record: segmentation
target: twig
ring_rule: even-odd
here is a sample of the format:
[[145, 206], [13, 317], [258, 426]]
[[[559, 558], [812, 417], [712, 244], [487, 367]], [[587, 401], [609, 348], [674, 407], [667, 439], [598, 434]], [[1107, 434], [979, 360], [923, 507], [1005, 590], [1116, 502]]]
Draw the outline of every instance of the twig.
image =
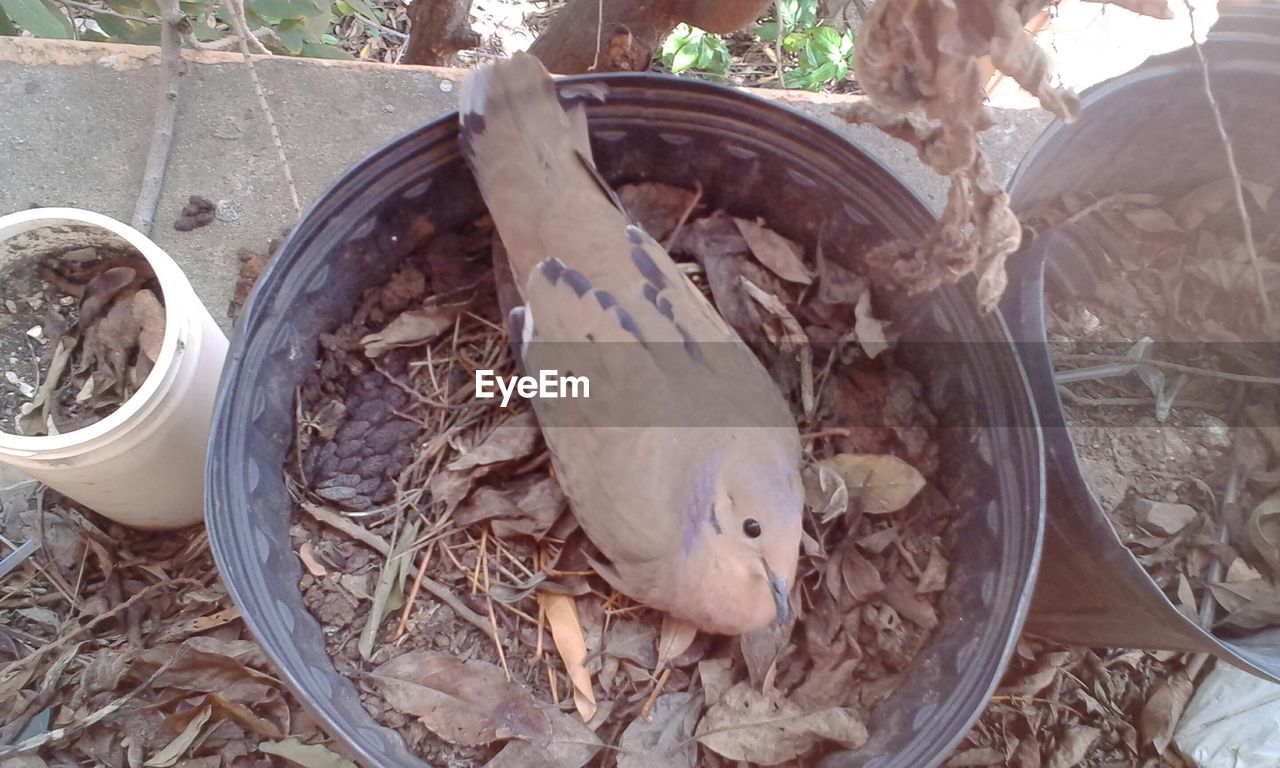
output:
[[150, 233], [154, 220], [173, 139], [178, 103], [178, 84], [182, 68], [181, 39], [186, 17], [175, 0], [159, 0], [161, 27], [161, 79], [163, 86], [155, 114], [152, 140], [148, 154], [141, 187], [137, 200], [132, 221], [133, 227], [145, 235]]
[[[198, 50], [205, 50], [220, 51], [229, 49], [238, 45], [239, 41], [238, 35], [233, 34], [208, 42], [202, 42], [195, 38], [194, 34], [186, 33], [183, 38], [185, 43]], [[254, 37], [260, 39], [266, 37], [277, 37], [273, 29], [263, 27], [251, 32]]]
[[1205, 95], [1214, 117], [1215, 125], [1223, 146], [1229, 171], [1231, 175], [1236, 206], [1243, 230], [1244, 242], [1250, 259], [1268, 333], [1276, 331], [1273, 314], [1252, 232], [1251, 220], [1245, 202], [1242, 178], [1237, 165], [1232, 142], [1229, 136], [1217, 101], [1213, 91], [1207, 59], [1196, 35], [1195, 12], [1190, 0], [1182, 0], [1188, 12], [1191, 40], [1201, 67]]
[[594, 71], [598, 68], [602, 46], [603, 8], [604, 0], [597, 0], [598, 10], [598, 15], [594, 57], [593, 62], [587, 71]]
[[408, 619], [425, 575], [425, 570], [433, 552], [436, 542], [432, 541], [427, 547], [420, 563], [416, 576], [406, 600], [395, 635], [397, 639], [405, 634]]
[[[1146, 358], [1138, 360], [1118, 355], [1102, 355], [1061, 355], [1058, 359], [1063, 361], [1082, 360], [1131, 364], [1134, 368], [1144, 365], [1213, 378], [1252, 384], [1280, 385], [1280, 378], [1245, 374], [1238, 374], [1166, 361]], [[1074, 369], [1067, 369], [1063, 374], [1071, 373]]]
[[200, 581], [189, 578], [178, 578], [156, 583], [144, 588], [131, 597], [110, 610], [97, 616], [86, 624], [74, 628], [54, 641], [26, 656], [15, 660], [0, 669], [0, 680], [8, 678], [12, 672], [29, 665], [64, 646], [83, 633], [93, 629], [102, 623], [115, 618], [154, 593], [165, 588], [201, 587]]
[[161, 19], [146, 17], [141, 17], [120, 13], [105, 7], [99, 7], [73, 0], [58, 0], [59, 4], [98, 15], [139, 23], [150, 26], [156, 26], [164, 23]]
[[301, 501], [300, 505], [302, 509], [310, 514], [318, 521], [332, 527], [366, 545], [385, 557], [390, 553], [390, 547], [386, 541], [362, 526], [353, 523], [345, 517], [317, 504], [306, 501]]
[[424, 575], [421, 581], [421, 587], [451, 608], [459, 618], [471, 624], [486, 635], [491, 634], [490, 626], [487, 620], [469, 608], [450, 590], [445, 586], [429, 577]]
[[250, 34], [244, 13], [243, 0], [226, 0], [232, 22], [235, 27], [240, 48], [258, 99], [260, 108], [266, 121], [280, 162], [281, 168], [296, 215], [301, 218], [301, 205], [285, 150], [277, 125], [266, 98], [265, 92], [257, 73], [249, 50], [251, 41], [261, 54], [271, 54], [258, 38]]
[[675, 226], [670, 233], [663, 244], [663, 248], [669, 251], [685, 225], [689, 217], [701, 201], [703, 194], [703, 188], [701, 183], [695, 180], [695, 192], [688, 205], [682, 213]]
[[8, 747], [0, 748], [0, 759], [5, 759], [63, 741], [69, 737], [89, 728], [116, 713], [126, 704], [147, 689], [180, 658], [182, 654], [178, 654], [173, 659], [162, 665], [146, 679], [132, 690], [69, 726], [48, 731]]
[[783, 50], [783, 25], [782, 0], [775, 0], [775, 12], [777, 19], [775, 41], [775, 65], [776, 77], [781, 88], [786, 89], [784, 78], [782, 58]]

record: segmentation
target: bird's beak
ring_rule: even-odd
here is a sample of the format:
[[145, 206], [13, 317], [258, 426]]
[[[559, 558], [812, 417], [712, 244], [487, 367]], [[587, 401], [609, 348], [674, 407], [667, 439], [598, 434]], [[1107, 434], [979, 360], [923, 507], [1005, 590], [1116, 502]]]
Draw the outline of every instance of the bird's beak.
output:
[[786, 580], [774, 574], [766, 561], [764, 567], [768, 582], [775, 604], [777, 615], [777, 626], [785, 625], [789, 617], [789, 588]]

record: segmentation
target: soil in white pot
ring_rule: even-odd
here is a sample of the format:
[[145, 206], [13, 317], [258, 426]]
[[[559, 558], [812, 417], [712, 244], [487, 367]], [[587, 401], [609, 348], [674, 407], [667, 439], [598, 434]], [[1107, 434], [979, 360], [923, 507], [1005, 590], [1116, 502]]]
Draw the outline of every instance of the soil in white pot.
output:
[[50, 256], [21, 256], [4, 266], [0, 311], [0, 431], [27, 436], [65, 433], [93, 424], [110, 414], [138, 390], [157, 360], [165, 333], [165, 314], [160, 286], [148, 262], [134, 250], [94, 247], [74, 249]]

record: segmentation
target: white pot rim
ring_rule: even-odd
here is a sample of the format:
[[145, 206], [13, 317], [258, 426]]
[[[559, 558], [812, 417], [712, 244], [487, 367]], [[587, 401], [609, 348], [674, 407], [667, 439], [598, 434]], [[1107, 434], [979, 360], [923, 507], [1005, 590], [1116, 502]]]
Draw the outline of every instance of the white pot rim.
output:
[[140, 412], [152, 405], [157, 392], [166, 378], [172, 375], [182, 327], [187, 324], [187, 314], [182, 308], [189, 290], [185, 275], [169, 255], [147, 237], [132, 227], [99, 213], [73, 208], [38, 208], [0, 216], [0, 242], [27, 231], [50, 226], [80, 225], [98, 228], [117, 236], [134, 248], [152, 267], [160, 284], [166, 324], [161, 350], [153, 368], [137, 391], [114, 411], [98, 421], [79, 429], [57, 435], [25, 436], [5, 431], [12, 425], [0, 423], [0, 454], [24, 456], [66, 451], [75, 452], [90, 446], [132, 424]]

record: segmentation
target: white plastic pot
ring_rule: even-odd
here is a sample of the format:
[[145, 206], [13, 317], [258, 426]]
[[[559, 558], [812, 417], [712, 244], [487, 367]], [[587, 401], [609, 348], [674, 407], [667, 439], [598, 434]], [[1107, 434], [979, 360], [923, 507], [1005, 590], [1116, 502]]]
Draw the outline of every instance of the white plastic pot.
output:
[[167, 325], [159, 358], [137, 392], [111, 414], [84, 428], [54, 436], [23, 436], [4, 431], [14, 429], [13, 423], [0, 423], [0, 460], [42, 481], [51, 488], [122, 524], [147, 529], [176, 529], [202, 521], [204, 464], [217, 385], [229, 343], [175, 262], [151, 240], [133, 228], [100, 214], [71, 208], [32, 209], [0, 217], [0, 294], [4, 293], [4, 274], [10, 262], [23, 256], [53, 254], [80, 247], [132, 247], [149, 262], [159, 280]]

